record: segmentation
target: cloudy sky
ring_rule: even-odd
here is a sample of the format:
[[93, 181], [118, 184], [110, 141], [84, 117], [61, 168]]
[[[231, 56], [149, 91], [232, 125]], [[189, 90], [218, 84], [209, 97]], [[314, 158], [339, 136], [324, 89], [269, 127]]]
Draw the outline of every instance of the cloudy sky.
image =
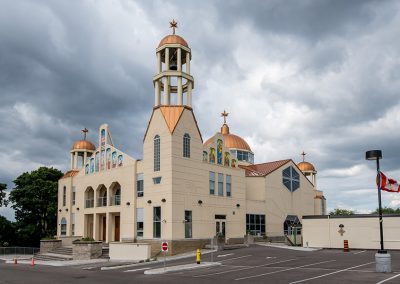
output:
[[[225, 109], [229, 112], [228, 123], [232, 132], [246, 139], [254, 152], [257, 163], [290, 158], [300, 163], [302, 150], [308, 153], [306, 160], [313, 163], [318, 171], [318, 188], [323, 190], [328, 202], [328, 209], [339, 208], [353, 209], [362, 214], [377, 208], [374, 162], [365, 161], [365, 150], [383, 149], [381, 169], [391, 177], [400, 179], [399, 147], [400, 133], [400, 1], [248, 1], [131, 1], [127, 0], [77, 1], [30, 1], [0, 0], [0, 132], [0, 181], [12, 188], [14, 179], [23, 172], [33, 170], [42, 165], [68, 170], [70, 149], [74, 141], [81, 138], [81, 129], [86, 127], [90, 130], [88, 138], [95, 142], [99, 125], [108, 122], [116, 147], [136, 158], [142, 158], [142, 140], [154, 102], [152, 78], [156, 71], [155, 49], [162, 37], [170, 33], [168, 22], [173, 19], [179, 21], [177, 33], [185, 38], [191, 47], [193, 56], [191, 68], [196, 82], [193, 97], [194, 110], [204, 139], [214, 134], [222, 124], [220, 113]], [[400, 195], [383, 192], [383, 206], [400, 207]], [[0, 214], [13, 218], [12, 210], [0, 207]]]

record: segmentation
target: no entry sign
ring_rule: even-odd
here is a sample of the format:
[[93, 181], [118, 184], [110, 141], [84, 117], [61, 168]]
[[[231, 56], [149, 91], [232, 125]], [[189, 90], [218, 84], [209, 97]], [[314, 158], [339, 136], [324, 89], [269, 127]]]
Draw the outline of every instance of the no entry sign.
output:
[[161, 245], [161, 250], [164, 252], [168, 252], [168, 242], [162, 242]]

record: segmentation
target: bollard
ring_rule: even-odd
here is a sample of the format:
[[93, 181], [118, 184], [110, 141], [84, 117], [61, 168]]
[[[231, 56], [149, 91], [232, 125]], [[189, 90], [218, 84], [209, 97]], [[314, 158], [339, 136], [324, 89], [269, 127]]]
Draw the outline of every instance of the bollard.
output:
[[35, 262], [34, 257], [32, 257], [31, 266], [35, 266]]
[[349, 249], [348, 240], [344, 240], [344, 252], [349, 252]]
[[17, 258], [15, 256], [13, 260], [15, 265], [16, 263], [17, 265]]
[[199, 264], [200, 264], [201, 260], [201, 253], [200, 249], [197, 249], [196, 254], [196, 263]]

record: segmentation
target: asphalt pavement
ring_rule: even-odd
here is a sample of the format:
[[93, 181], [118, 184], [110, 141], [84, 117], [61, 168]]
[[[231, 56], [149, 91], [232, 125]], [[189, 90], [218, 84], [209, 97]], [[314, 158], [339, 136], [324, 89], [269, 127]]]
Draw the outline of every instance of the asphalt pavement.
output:
[[345, 284], [350, 283], [361, 283], [366, 284], [370, 283], [389, 284], [400, 283], [400, 251], [391, 251], [393, 273], [375, 273], [375, 251], [363, 250], [355, 250], [348, 252], [336, 250], [303, 251], [289, 250], [282, 248], [254, 245], [250, 247], [204, 255], [201, 263], [216, 263], [220, 265], [195, 265], [195, 259], [191, 257], [167, 261], [166, 267], [177, 267], [181, 265], [192, 268], [185, 270], [177, 270], [159, 274], [144, 274], [145, 271], [164, 268], [164, 262], [134, 264], [109, 270], [101, 270], [101, 266], [92, 266], [54, 267], [39, 265], [33, 266], [20, 264], [19, 265], [0, 263], [0, 283], [97, 283], [125, 283], [129, 282], [144, 283], [231, 283], [322, 283], [326, 284], [333, 283]]

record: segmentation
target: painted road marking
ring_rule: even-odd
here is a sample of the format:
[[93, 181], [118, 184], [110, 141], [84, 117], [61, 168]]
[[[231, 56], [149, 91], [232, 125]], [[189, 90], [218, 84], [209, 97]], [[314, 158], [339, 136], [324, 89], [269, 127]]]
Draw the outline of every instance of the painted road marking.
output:
[[248, 267], [235, 269], [224, 271], [217, 272], [213, 273], [198, 275], [192, 276], [195, 277], [204, 277], [208, 276], [215, 275], [223, 274], [233, 272], [244, 270], [252, 269], [256, 268], [263, 267], [275, 264], [292, 261], [297, 259], [288, 259], [290, 260], [286, 260], [270, 263], [269, 263], [261, 265]]
[[233, 253], [229, 253], [229, 254], [218, 255], [217, 257], [224, 257], [228, 256], [233, 255]]
[[376, 283], [376, 284], [380, 284], [385, 282], [391, 280], [400, 276], [400, 274], [398, 274], [396, 275], [391, 277]]
[[275, 259], [277, 257], [266, 257], [266, 259]]
[[134, 272], [143, 270], [150, 269], [150, 267], [146, 267], [144, 268], [140, 268], [131, 270], [127, 270], [123, 272]]
[[[273, 274], [282, 272], [296, 269], [310, 266], [324, 263], [333, 262], [337, 260], [328, 260], [330, 261], [326, 261], [314, 263], [311, 264], [294, 267], [271, 272], [261, 274], [249, 276], [247, 277], [243, 277], [235, 279], [236, 281], [248, 279]], [[295, 283], [294, 281], [293, 283]]]
[[355, 254], [360, 254], [366, 252], [366, 250], [362, 250], [364, 251], [360, 251], [353, 254], [357, 255]]
[[320, 276], [313, 277], [305, 279], [292, 282], [290, 284], [305, 282], [307, 281], [316, 279], [324, 277], [335, 274], [350, 270], [356, 268], [368, 265], [373, 263], [375, 262], [370, 262], [368, 263], [367, 263], [351, 267], [344, 269], [329, 273], [320, 275]]
[[246, 256], [234, 257], [236, 258], [225, 259], [219, 262], [221, 262], [228, 261], [238, 259], [253, 256], [251, 255], [244, 255]]

